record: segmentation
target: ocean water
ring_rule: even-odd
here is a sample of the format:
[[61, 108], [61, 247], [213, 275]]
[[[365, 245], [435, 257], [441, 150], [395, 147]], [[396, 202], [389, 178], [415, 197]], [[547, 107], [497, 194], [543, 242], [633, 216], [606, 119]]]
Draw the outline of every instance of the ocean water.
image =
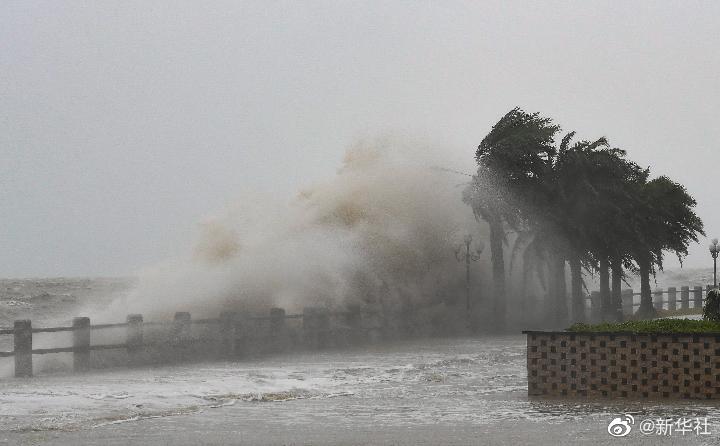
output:
[[[336, 399], [342, 411], [360, 411], [369, 400], [380, 403], [372, 409], [378, 423], [392, 423], [396, 421], [424, 423], [435, 418], [459, 421], [478, 420], [499, 394], [508, 396], [506, 404], [492, 416], [511, 417], [523, 411], [521, 402], [526, 391], [524, 340], [520, 337], [493, 338], [492, 344], [475, 339], [416, 340], [344, 351], [307, 352], [254, 358], [243, 361], [116, 369], [79, 375], [53, 374], [27, 379], [8, 378], [0, 381], [0, 430], [67, 429], [136, 420], [142, 418], [184, 414], [238, 404], [251, 407], [297, 400]], [[307, 414], [297, 412], [297, 420], [317, 414], [315, 410]]]
[[293, 415], [288, 422], [300, 424], [313, 422], [321, 415], [324, 422], [352, 429], [353, 420], [368, 416], [379, 426], [405, 426], [434, 424], [506, 424], [529, 420], [548, 423], [582, 421], [585, 417], [610, 419], [619, 412], [645, 416], [699, 416], [720, 420], [720, 408], [717, 403], [693, 402], [634, 402], [618, 400], [585, 400], [533, 399], [527, 397], [525, 350], [525, 337], [516, 335], [467, 338], [424, 339], [345, 350], [283, 354], [234, 362], [214, 362], [154, 367], [122, 368], [77, 375], [53, 374], [27, 379], [6, 378], [0, 381], [0, 430], [13, 432], [26, 431], [91, 429], [111, 424], [135, 422], [143, 419], [190, 415], [239, 405], [251, 414], [270, 416], [284, 404], [293, 403]]

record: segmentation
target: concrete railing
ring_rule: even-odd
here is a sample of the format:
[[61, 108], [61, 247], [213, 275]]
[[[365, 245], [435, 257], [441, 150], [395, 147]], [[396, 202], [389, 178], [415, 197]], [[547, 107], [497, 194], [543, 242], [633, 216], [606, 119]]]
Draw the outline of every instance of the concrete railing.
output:
[[[661, 309], [673, 311], [679, 309], [702, 308], [708, 291], [712, 289], [712, 285], [708, 285], [704, 288], [701, 286], [682, 286], [678, 291], [678, 287], [670, 287], [666, 289], [658, 288], [652, 291], [653, 305], [656, 309]], [[641, 293], [636, 292], [632, 289], [623, 289], [621, 294], [623, 315], [632, 315], [640, 305], [640, 299]], [[590, 319], [599, 319], [601, 314], [601, 300], [599, 291], [592, 291], [587, 298], [590, 304]]]
[[[90, 355], [92, 351], [105, 350], [126, 350], [129, 365], [140, 363], [140, 355], [150, 347], [171, 348], [186, 347], [196, 345], [212, 345], [222, 358], [240, 357], [247, 349], [250, 340], [254, 342], [257, 351], [258, 340], [266, 352], [283, 351], [290, 343], [301, 344], [307, 348], [323, 348], [338, 344], [338, 339], [343, 339], [345, 343], [358, 343], [365, 339], [376, 339], [381, 329], [375, 317], [376, 313], [361, 312], [360, 307], [351, 307], [347, 312], [331, 312], [326, 308], [306, 307], [302, 314], [287, 314], [283, 308], [272, 308], [268, 316], [246, 316], [233, 312], [222, 312], [218, 318], [202, 319], [192, 319], [190, 313], [178, 311], [172, 321], [145, 322], [140, 314], [127, 315], [126, 322], [93, 325], [88, 317], [75, 317], [71, 326], [39, 328], [34, 328], [30, 320], [15, 320], [13, 328], [0, 329], [0, 335], [13, 335], [13, 351], [0, 351], [0, 357], [15, 357], [15, 377], [28, 377], [33, 375], [33, 356], [55, 353], [73, 353], [73, 370], [77, 372], [88, 370], [91, 366]], [[33, 333], [72, 332], [72, 346], [48, 348], [33, 348]], [[106, 329], [125, 329], [125, 343], [91, 344], [92, 332]], [[192, 327], [199, 325], [216, 327], [213, 335], [202, 337], [192, 337]], [[150, 340], [145, 337], [145, 329], [150, 327], [157, 328], [164, 332], [164, 339]], [[301, 320], [301, 327], [291, 332], [288, 327], [290, 320]]]

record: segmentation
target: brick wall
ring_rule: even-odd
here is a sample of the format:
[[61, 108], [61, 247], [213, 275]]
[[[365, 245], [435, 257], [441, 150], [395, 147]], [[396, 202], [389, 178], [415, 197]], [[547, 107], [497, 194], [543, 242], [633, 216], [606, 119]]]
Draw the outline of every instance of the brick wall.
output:
[[649, 334], [615, 333], [526, 332], [527, 338], [528, 395], [552, 395], [645, 398], [671, 398], [720, 399], [720, 334]]

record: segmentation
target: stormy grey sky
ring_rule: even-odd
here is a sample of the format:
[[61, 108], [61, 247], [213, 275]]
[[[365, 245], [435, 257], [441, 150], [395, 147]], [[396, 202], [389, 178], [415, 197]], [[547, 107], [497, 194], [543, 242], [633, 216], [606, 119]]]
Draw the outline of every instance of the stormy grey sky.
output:
[[[586, 139], [606, 135], [613, 145], [627, 149], [631, 158], [686, 185], [696, 199], [709, 236], [720, 235], [720, 209], [717, 205], [720, 132], [720, 34], [717, 29], [720, 3], [683, 1], [527, 2], [376, 1], [352, 2], [47, 1], [7, 0], [0, 3], [0, 277], [115, 275], [131, 274], [146, 265], [186, 251], [200, 221], [248, 191], [288, 195], [302, 185], [333, 175], [347, 146], [359, 138], [388, 133], [413, 135], [467, 156], [467, 170], [473, 170], [472, 155], [479, 141], [500, 116], [516, 105], [551, 116]], [[705, 240], [691, 251], [686, 266], [708, 266]]]

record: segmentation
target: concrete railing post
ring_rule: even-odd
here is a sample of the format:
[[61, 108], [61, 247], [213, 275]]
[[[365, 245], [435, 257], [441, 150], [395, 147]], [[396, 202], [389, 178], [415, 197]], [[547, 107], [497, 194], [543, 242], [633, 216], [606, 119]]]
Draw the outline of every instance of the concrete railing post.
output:
[[703, 297], [703, 288], [700, 286], [695, 286], [693, 290], [693, 296], [694, 308], [702, 308], [703, 304], [702, 305]]
[[30, 320], [16, 320], [14, 323], [14, 347], [15, 377], [30, 377], [33, 375], [32, 354], [32, 326]]
[[73, 320], [73, 367], [75, 372], [80, 372], [88, 370], [90, 367], [90, 348], [91, 334], [90, 319], [87, 317], [75, 317]]
[[330, 345], [330, 315], [327, 309], [315, 307], [306, 307], [303, 311], [303, 328], [304, 336], [308, 345], [313, 348], [321, 348]]
[[276, 334], [284, 331], [286, 327], [285, 320], [286, 313], [284, 309], [280, 308], [272, 308], [270, 311], [270, 327], [273, 334]]
[[129, 314], [126, 319], [127, 323], [126, 334], [126, 346], [128, 357], [130, 364], [137, 364], [139, 361], [139, 355], [142, 350], [144, 342], [143, 325], [143, 316], [140, 314]]
[[668, 289], [668, 310], [673, 311], [677, 309], [677, 290], [675, 287], [671, 287], [669, 288]]
[[236, 328], [237, 312], [226, 311], [221, 313], [219, 317], [220, 325], [221, 355], [226, 358], [231, 358], [235, 355], [236, 345], [235, 347], [236, 339]]
[[303, 307], [303, 319], [302, 324], [303, 336], [306, 344], [311, 348], [317, 348], [319, 345], [319, 341], [317, 329], [318, 322], [317, 321], [317, 308], [313, 307]]
[[270, 334], [269, 338], [271, 351], [276, 352], [285, 350], [286, 332], [286, 318], [285, 320], [286, 313], [284, 309], [280, 308], [272, 308], [270, 311]]
[[623, 316], [631, 316], [634, 311], [634, 305], [633, 307], [634, 299], [634, 293], [632, 289], [624, 289], [621, 294], [622, 306]]
[[681, 309], [689, 309], [689, 305], [690, 301], [689, 297], [690, 293], [690, 289], [689, 286], [682, 286], [681, 289]]
[[191, 317], [190, 313], [186, 312], [176, 312], [174, 317], [173, 326], [173, 335], [174, 341], [179, 342], [187, 341], [190, 337], [191, 327]]
[[656, 289], [653, 293], [653, 304], [655, 309], [658, 310], [662, 310], [663, 308], [663, 293], [662, 289]]
[[331, 337], [330, 320], [330, 314], [328, 309], [322, 308], [318, 308], [318, 324], [319, 346], [322, 348], [330, 346], [332, 341]]

